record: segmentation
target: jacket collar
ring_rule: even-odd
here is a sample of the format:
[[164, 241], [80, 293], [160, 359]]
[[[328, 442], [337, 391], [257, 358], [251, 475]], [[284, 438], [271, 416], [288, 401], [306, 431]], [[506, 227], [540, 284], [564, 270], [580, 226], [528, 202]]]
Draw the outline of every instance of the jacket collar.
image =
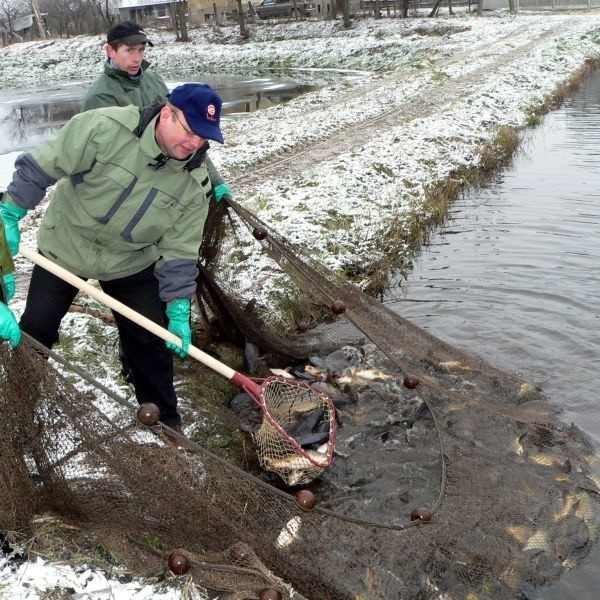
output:
[[128, 83], [134, 86], [138, 86], [143, 77], [143, 73], [150, 67], [150, 63], [145, 60], [143, 60], [141, 68], [142, 70], [142, 74], [132, 78], [127, 71], [118, 69], [111, 65], [110, 59], [107, 59], [104, 66], [104, 71], [106, 75], [114, 79], [118, 80], [121, 84]]

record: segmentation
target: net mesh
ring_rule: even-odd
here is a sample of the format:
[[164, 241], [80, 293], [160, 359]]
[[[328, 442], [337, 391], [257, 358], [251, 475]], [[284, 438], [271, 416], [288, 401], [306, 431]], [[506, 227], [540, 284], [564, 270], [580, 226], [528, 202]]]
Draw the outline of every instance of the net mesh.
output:
[[[262, 396], [268, 411], [259, 428], [253, 436], [256, 443], [258, 458], [262, 467], [279, 475], [288, 486], [299, 485], [309, 483], [317, 477], [330, 465], [333, 458], [335, 439], [335, 407], [326, 395], [301, 382], [294, 382], [270, 377], [262, 386]], [[312, 423], [319, 424], [327, 435], [325, 443], [318, 450], [304, 449], [297, 438], [298, 421], [303, 418], [308, 419]]]
[[[136, 420], [135, 409], [114, 411], [121, 417], [110, 420], [104, 403], [125, 401], [79, 391], [62, 372], [76, 368], [28, 339], [16, 350], [0, 346], [0, 528], [28, 535], [35, 515], [50, 510], [68, 521], [95, 532], [136, 574], [153, 575], [166, 568], [168, 557], [176, 550], [190, 559], [192, 584], [239, 598], [257, 598], [267, 589], [278, 590], [284, 598], [336, 599], [378, 599], [464, 597], [515, 598], [556, 579], [585, 560], [597, 540], [600, 497], [596, 450], [581, 430], [560, 420], [539, 389], [513, 374], [503, 372], [421, 330], [326, 269], [233, 202], [229, 208], [219, 205], [207, 229], [199, 283], [199, 314], [227, 339], [256, 343], [270, 368], [287, 368], [327, 390], [337, 407], [336, 457], [311, 486], [280, 487], [257, 471], [251, 474], [194, 442], [179, 451]], [[236, 243], [219, 245], [224, 230]], [[241, 273], [241, 268], [253, 271], [251, 285]], [[269, 289], [285, 290], [279, 297]]]

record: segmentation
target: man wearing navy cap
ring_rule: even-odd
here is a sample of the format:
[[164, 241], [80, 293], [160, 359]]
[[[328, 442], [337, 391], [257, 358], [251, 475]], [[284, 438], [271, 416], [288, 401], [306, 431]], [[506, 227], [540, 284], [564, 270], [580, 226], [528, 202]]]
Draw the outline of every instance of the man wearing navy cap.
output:
[[[184, 358], [191, 341], [190, 304], [196, 288], [198, 254], [212, 190], [205, 159], [210, 140], [224, 143], [220, 127], [221, 97], [208, 85], [190, 83], [175, 88], [165, 104], [141, 110], [134, 106], [104, 108], [77, 114], [51, 139], [17, 158], [13, 178], [0, 203], [0, 213], [11, 254], [16, 255], [20, 241], [19, 220], [42, 201], [48, 187], [57, 184], [40, 226], [37, 241], [42, 254], [79, 276], [98, 280], [103, 290], [181, 338], [181, 345], [167, 343], [116, 313], [115, 317], [123, 350], [131, 369], [136, 396], [140, 403], [153, 402], [159, 406], [163, 423], [176, 428], [181, 427], [173, 381], [172, 351]], [[32, 273], [26, 306], [20, 322], [20, 328], [49, 348], [57, 341], [60, 323], [75, 297], [77, 289], [36, 265]], [[0, 311], [0, 338], [8, 339], [4, 332], [9, 329]]]
[[[83, 104], [83, 110], [87, 110], [112, 106], [126, 106], [132, 104], [140, 108], [146, 107], [156, 103], [163, 103], [169, 94], [167, 86], [160, 75], [149, 69], [150, 65], [144, 58], [146, 46], [154, 46], [138, 23], [125, 21], [115, 25], [108, 31], [106, 46], [107, 60], [104, 66], [104, 73], [95, 83], [87, 94]], [[232, 193], [209, 158], [206, 159], [215, 199], [218, 202], [227, 197], [232, 198]]]

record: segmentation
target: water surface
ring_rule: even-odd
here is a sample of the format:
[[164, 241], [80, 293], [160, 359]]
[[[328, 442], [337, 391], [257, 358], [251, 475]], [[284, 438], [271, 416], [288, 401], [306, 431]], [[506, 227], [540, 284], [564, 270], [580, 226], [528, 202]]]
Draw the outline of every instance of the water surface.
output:
[[[3, 161], [2, 156], [11, 152], [28, 150], [55, 132], [75, 114], [81, 111], [83, 100], [93, 81], [75, 81], [43, 86], [33, 89], [0, 90], [0, 166]], [[167, 87], [171, 89], [187, 81], [200, 81], [208, 83], [218, 91], [223, 100], [223, 115], [230, 115], [242, 112], [250, 112], [285, 102], [322, 85], [322, 80], [317, 72], [304, 83], [291, 78], [275, 77], [192, 75], [183, 76], [175, 81], [166, 81]]]
[[[391, 291], [388, 301], [403, 316], [446, 341], [483, 358], [495, 366], [516, 373], [541, 386], [549, 400], [561, 409], [564, 421], [573, 422], [600, 443], [600, 341], [600, 72], [586, 81], [577, 95], [560, 109], [546, 117], [541, 127], [532, 133], [511, 166], [489, 188], [469, 194], [455, 204], [448, 221], [415, 262], [407, 281]], [[542, 595], [545, 599], [597, 598], [600, 587], [600, 550], [596, 547], [584, 566], [570, 573]]]

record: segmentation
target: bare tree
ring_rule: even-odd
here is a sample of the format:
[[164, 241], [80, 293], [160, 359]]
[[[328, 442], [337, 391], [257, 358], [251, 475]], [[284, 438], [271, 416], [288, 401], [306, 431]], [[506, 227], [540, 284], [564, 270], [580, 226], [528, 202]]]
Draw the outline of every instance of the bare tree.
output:
[[169, 12], [173, 29], [176, 35], [176, 41], [182, 41], [186, 42], [189, 41], [186, 16], [188, 6], [187, 5], [187, 0], [175, 0], [169, 4]]
[[70, 16], [74, 29], [74, 33], [79, 34], [86, 33], [86, 28], [85, 26], [87, 18], [91, 12], [91, 8], [89, 4], [86, 0], [72, 0], [67, 3], [67, 12]]
[[114, 3], [110, 0], [87, 0], [91, 6], [92, 12], [100, 18], [102, 27], [100, 28], [103, 30], [108, 30], [113, 23], [113, 18], [110, 10], [113, 6]]
[[[95, 34], [109, 29], [114, 21], [114, 10], [117, 0], [0, 0], [0, 32], [4, 43], [17, 40], [21, 42], [23, 38], [14, 31], [16, 17], [33, 15], [35, 23], [35, 30], [31, 29], [30, 34], [45, 39], [47, 35], [66, 36], [91, 33]], [[187, 7], [187, 2], [183, 1], [186, 8], [181, 12], [183, 16]], [[181, 4], [181, 0], [173, 0], [174, 3]]]
[[23, 14], [22, 5], [16, 0], [0, 0], [0, 22], [3, 33], [3, 37], [5, 36], [9, 39], [6, 41], [12, 41], [14, 38], [16, 33], [14, 30], [14, 22], [19, 15]]
[[54, 35], [67, 36], [81, 34], [90, 32], [92, 28], [89, 23], [93, 21], [92, 7], [89, 0], [38, 0], [41, 11], [47, 14], [46, 21], [49, 29]]
[[46, 23], [48, 31], [53, 35], [61, 36], [69, 34], [68, 23], [68, 16], [61, 2], [56, 0], [39, 0], [40, 10], [46, 14]]
[[31, 6], [33, 14], [35, 18], [36, 23], [39, 35], [42, 40], [46, 40], [46, 34], [45, 25], [42, 19], [41, 13], [39, 7], [38, 0], [31, 0]]
[[244, 12], [243, 9], [243, 0], [237, 0], [238, 13], [239, 17], [240, 34], [242, 38], [247, 39], [249, 34], [246, 26]]
[[347, 29], [351, 27], [350, 12], [350, 0], [343, 0], [343, 9], [342, 7], [343, 15], [343, 26]]

